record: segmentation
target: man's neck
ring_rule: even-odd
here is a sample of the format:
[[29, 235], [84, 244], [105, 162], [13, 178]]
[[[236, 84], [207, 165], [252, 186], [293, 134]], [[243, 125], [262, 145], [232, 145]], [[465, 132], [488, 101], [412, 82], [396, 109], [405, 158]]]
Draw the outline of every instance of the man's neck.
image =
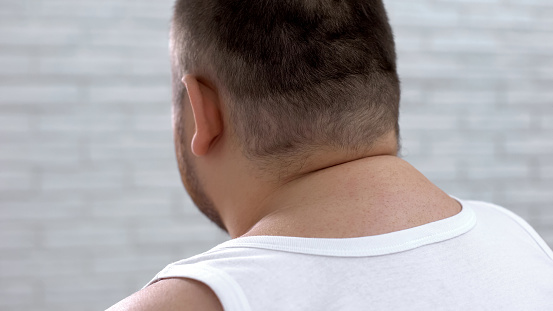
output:
[[244, 236], [267, 235], [330, 238], [346, 238], [381, 234], [406, 229], [455, 215], [460, 211], [460, 205], [428, 180], [408, 163], [394, 156], [374, 156], [351, 161], [319, 170], [292, 181], [281, 187], [262, 203], [265, 214]]

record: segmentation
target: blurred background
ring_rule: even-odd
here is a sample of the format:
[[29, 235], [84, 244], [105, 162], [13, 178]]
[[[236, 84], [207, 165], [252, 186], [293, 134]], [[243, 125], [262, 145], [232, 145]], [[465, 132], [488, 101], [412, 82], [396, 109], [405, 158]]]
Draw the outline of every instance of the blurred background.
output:
[[[196, 211], [181, 185], [174, 156], [170, 118], [170, 84], [168, 56], [168, 30], [173, 0], [48, 0], [0, 0], [0, 310], [102, 310], [145, 285], [166, 264], [206, 250], [228, 238]], [[401, 116], [403, 156], [447, 192], [460, 198], [492, 201], [513, 210], [533, 225], [549, 244], [553, 246], [553, 18], [553, 1], [545, 0], [387, 0], [386, 4], [396, 36], [403, 93]]]

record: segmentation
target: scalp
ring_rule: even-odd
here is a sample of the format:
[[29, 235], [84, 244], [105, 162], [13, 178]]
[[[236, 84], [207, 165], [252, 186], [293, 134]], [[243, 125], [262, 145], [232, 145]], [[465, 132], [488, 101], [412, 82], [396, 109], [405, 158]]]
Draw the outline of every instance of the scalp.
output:
[[206, 33], [216, 39], [216, 46], [237, 59], [238, 66], [244, 63], [256, 68], [250, 78], [255, 80], [256, 88], [244, 88], [252, 83], [237, 83], [231, 86], [238, 93], [244, 93], [256, 97], [272, 93], [295, 91], [328, 80], [340, 80], [353, 75], [366, 75], [375, 71], [395, 71], [395, 54], [391, 31], [381, 1], [332, 0], [318, 1], [308, 0], [284, 1], [258, 0], [234, 1], [216, 0], [214, 4], [214, 10], [210, 11], [210, 22]]
[[[396, 56], [392, 32], [383, 3], [379, 0], [179, 0], [176, 5], [172, 29], [174, 80], [178, 82], [185, 73], [193, 73], [211, 80], [225, 96], [229, 108], [230, 122], [246, 156], [251, 159], [272, 158], [285, 158], [294, 154], [302, 154], [321, 146], [351, 150], [370, 148], [378, 137], [394, 129], [398, 135], [399, 84], [396, 69]], [[175, 83], [175, 102], [180, 102], [182, 95], [179, 83]]]

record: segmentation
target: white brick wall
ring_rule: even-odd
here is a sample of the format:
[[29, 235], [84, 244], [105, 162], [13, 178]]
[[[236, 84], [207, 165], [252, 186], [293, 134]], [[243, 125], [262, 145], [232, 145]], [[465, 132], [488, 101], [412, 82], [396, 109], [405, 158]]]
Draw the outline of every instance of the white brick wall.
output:
[[[167, 54], [167, 33], [172, 1], [120, 0], [69, 1], [3, 0], [0, 4], [0, 310], [101, 310], [141, 287], [167, 263], [203, 251], [226, 238], [196, 211], [181, 186], [174, 158], [170, 120], [170, 86]], [[487, 200], [502, 204], [523, 216], [553, 245], [553, 40], [553, 2], [547, 0], [387, 0], [387, 5], [396, 35], [403, 92], [401, 121], [404, 157], [451, 194], [465, 198]]]

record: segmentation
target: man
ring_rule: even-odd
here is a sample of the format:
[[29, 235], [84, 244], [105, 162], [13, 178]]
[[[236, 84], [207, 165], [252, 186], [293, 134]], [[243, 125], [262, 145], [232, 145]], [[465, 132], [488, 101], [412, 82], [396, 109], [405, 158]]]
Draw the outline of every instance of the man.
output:
[[227, 0], [177, 0], [171, 34], [174, 100], [173, 121], [177, 156], [184, 186], [200, 210], [234, 238], [205, 253], [167, 266], [144, 289], [113, 306], [111, 310], [434, 310], [544, 310], [553, 308], [553, 252], [526, 222], [503, 208], [483, 202], [464, 201], [450, 197], [397, 156], [399, 147], [399, 82], [396, 71], [394, 40], [381, 0]]

